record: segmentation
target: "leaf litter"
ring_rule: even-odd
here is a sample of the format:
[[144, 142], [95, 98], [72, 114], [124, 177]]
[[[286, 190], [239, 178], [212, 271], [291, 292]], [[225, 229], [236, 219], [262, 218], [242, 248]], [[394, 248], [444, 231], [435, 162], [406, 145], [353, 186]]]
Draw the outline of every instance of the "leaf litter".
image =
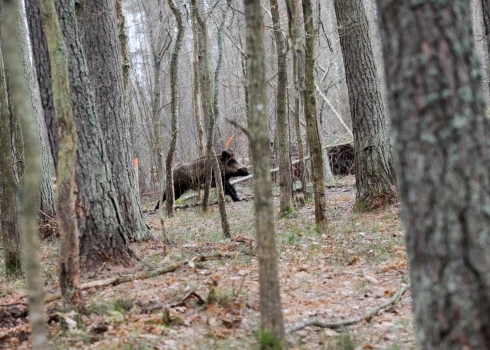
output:
[[[115, 349], [258, 349], [257, 336], [260, 317], [259, 306], [258, 265], [254, 232], [254, 214], [253, 201], [250, 195], [241, 203], [228, 202], [227, 206], [233, 239], [224, 239], [221, 234], [219, 214], [215, 209], [203, 215], [197, 206], [176, 211], [176, 217], [164, 219], [169, 241], [165, 257], [159, 217], [155, 212], [146, 213], [147, 223], [157, 239], [132, 245], [140, 259], [134, 267], [103, 266], [82, 276], [82, 282], [153, 270], [187, 258], [192, 262], [172, 272], [148, 279], [135, 280], [122, 284], [84, 290], [82, 294], [87, 309], [81, 316], [81, 327], [63, 332], [60, 327], [60, 317], [71, 320], [70, 316], [61, 314], [59, 301], [47, 305], [52, 348]], [[279, 273], [285, 328], [302, 321], [316, 319], [331, 322], [359, 317], [391, 298], [409, 278], [403, 231], [399, 218], [399, 207], [395, 205], [366, 214], [352, 213], [355, 196], [352, 177], [348, 177], [327, 191], [329, 232], [318, 235], [313, 222], [314, 208], [311, 201], [288, 217], [275, 220], [279, 258]], [[286, 336], [289, 349], [416, 349], [410, 292], [406, 292], [398, 302], [380, 311], [373, 317], [341, 329], [306, 327]], [[28, 334], [27, 319], [18, 306], [0, 307], [0, 349], [28, 348]], [[57, 252], [56, 239], [43, 241], [42, 256], [47, 294], [58, 292], [57, 277]], [[24, 303], [24, 279], [7, 278], [1, 273], [0, 304]], [[223, 253], [222, 259], [202, 262], [191, 260], [197, 255]], [[149, 208], [154, 200], [155, 196], [145, 199]], [[278, 196], [273, 200], [278, 208]]]

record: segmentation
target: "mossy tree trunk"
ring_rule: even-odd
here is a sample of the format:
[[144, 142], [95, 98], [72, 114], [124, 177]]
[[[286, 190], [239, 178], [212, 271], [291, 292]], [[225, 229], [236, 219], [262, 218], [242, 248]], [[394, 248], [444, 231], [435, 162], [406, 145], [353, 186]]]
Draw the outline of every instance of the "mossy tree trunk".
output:
[[287, 41], [281, 27], [279, 9], [277, 0], [270, 0], [270, 4], [273, 24], [273, 29], [277, 52], [277, 67], [278, 71], [277, 84], [276, 109], [277, 146], [279, 165], [280, 206], [280, 212], [284, 215], [288, 213], [292, 210], [292, 181], [289, 138], [288, 131], [288, 117], [286, 112], [287, 104], [286, 98], [287, 92], [287, 54], [288, 50]]
[[490, 349], [490, 123], [485, 114], [481, 85], [481, 73], [472, 35], [471, 7], [468, 0], [457, 0], [449, 2], [418, 1], [416, 7], [409, 1], [378, 0], [381, 17], [383, 46], [386, 68], [396, 164], [409, 259], [413, 302], [418, 342], [420, 349]]
[[378, 81], [376, 67], [372, 47], [369, 36], [369, 29], [366, 14], [362, 0], [334, 0], [340, 39], [346, 73], [346, 80], [348, 87], [350, 108], [352, 117], [354, 140], [356, 189], [357, 189], [355, 209], [361, 211], [371, 210], [394, 201], [396, 197], [395, 182], [395, 177], [382, 97]]
[[324, 170], [322, 152], [322, 148], [317, 119], [316, 100], [316, 93], [314, 76], [315, 58], [315, 33], [313, 21], [313, 16], [311, 0], [302, 0], [302, 4], [303, 12], [306, 41], [305, 46], [305, 76], [305, 87], [303, 94], [305, 116], [307, 127], [307, 133], [312, 161], [313, 188], [315, 204], [315, 221], [318, 232], [325, 232], [327, 227]]
[[173, 176], [173, 164], [176, 150], [178, 134], [178, 68], [180, 51], [185, 29], [183, 25], [182, 16], [181, 12], [176, 6], [173, 0], [168, 0], [169, 6], [175, 17], [177, 25], [177, 36], [173, 52], [171, 57], [170, 68], [171, 100], [171, 138], [166, 160], [166, 204], [167, 216], [171, 217], [174, 216], [175, 206], [174, 181]]
[[276, 240], [274, 224], [274, 211], [272, 197], [272, 184], [270, 170], [269, 137], [267, 123], [267, 108], [264, 51], [264, 23], [259, 0], [244, 0], [247, 35], [247, 69], [249, 80], [250, 141], [254, 168], [254, 194], [259, 266], [261, 329], [263, 333], [270, 333], [281, 343], [284, 339], [284, 330], [278, 274]]
[[10, 78], [11, 100], [21, 120], [22, 132], [25, 144], [25, 157], [27, 166], [25, 170], [21, 200], [21, 211], [22, 243], [25, 265], [27, 283], [29, 310], [29, 318], [31, 326], [31, 348], [36, 349], [48, 349], [48, 342], [46, 334], [44, 296], [44, 286], [39, 255], [39, 238], [37, 230], [36, 208], [40, 179], [39, 175], [40, 167], [40, 156], [39, 139], [36, 133], [31, 109], [29, 107], [29, 101], [26, 97], [28, 93], [23, 76], [22, 59], [19, 47], [19, 35], [17, 17], [19, 5], [16, 0], [3, 0], [4, 23], [4, 59], [6, 71]]
[[41, 5], [41, 14], [48, 45], [51, 67], [53, 94], [59, 134], [59, 141], [57, 177], [57, 217], [59, 225], [60, 240], [59, 257], [59, 271], [60, 275], [59, 282], [66, 312], [80, 307], [79, 232], [76, 217], [76, 188], [75, 177], [77, 138], [76, 126], [71, 104], [67, 57], [66, 48], [57, 15], [54, 0], [42, 0]]

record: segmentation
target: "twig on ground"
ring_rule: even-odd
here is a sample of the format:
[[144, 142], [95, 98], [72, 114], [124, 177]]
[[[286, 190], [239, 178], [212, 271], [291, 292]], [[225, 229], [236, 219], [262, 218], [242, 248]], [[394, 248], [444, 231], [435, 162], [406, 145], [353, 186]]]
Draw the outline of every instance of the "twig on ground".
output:
[[321, 320], [317, 319], [306, 320], [301, 322], [297, 322], [286, 330], [286, 334], [290, 334], [297, 331], [310, 326], [314, 326], [322, 328], [328, 328], [332, 329], [339, 328], [361, 322], [369, 319], [377, 314], [380, 310], [384, 309], [393, 304], [396, 304], [404, 293], [410, 288], [410, 284], [406, 284], [386, 302], [374, 308], [365, 314], [361, 316], [356, 318], [339, 321], [329, 322], [325, 322]]
[[[172, 272], [181, 267], [189, 264], [191, 260], [196, 261], [204, 261], [217, 260], [226, 255], [222, 254], [213, 254], [215, 255], [197, 256], [190, 260], [186, 260], [170, 264], [151, 271], [142, 272], [124, 276], [113, 277], [111, 278], [83, 283], [80, 288], [83, 290], [95, 287], [99, 287], [111, 285], [115, 286], [124, 283], [136, 280], [142, 280], [152, 278], [167, 273]], [[45, 301], [46, 304], [61, 298], [61, 294], [59, 293], [46, 296]], [[22, 304], [20, 301], [16, 303], [2, 305], [5, 306], [10, 306]], [[28, 295], [24, 295], [19, 298], [24, 298]]]

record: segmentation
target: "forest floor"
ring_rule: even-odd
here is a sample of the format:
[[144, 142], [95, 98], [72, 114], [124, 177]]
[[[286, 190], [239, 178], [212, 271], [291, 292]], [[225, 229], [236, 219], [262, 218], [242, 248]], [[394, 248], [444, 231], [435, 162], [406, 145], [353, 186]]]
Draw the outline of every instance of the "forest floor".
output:
[[[69, 331], [60, 330], [59, 300], [48, 305], [51, 348], [59, 349], [258, 349], [259, 296], [258, 269], [254, 231], [254, 212], [251, 188], [243, 185], [237, 188], [246, 201], [226, 203], [233, 239], [222, 239], [218, 208], [214, 204], [206, 215], [195, 206], [177, 210], [175, 218], [164, 219], [170, 243], [165, 257], [158, 214], [151, 211], [145, 213], [148, 224], [157, 239], [132, 245], [140, 259], [133, 267], [101, 266], [97, 271], [84, 274], [81, 279], [85, 282], [138, 272], [151, 271], [178, 261], [189, 260], [196, 256], [220, 253], [221, 259], [187, 264], [171, 272], [147, 279], [140, 279], [118, 285], [87, 289], [82, 293], [88, 314], [81, 316], [83, 326]], [[408, 280], [408, 267], [404, 237], [397, 205], [366, 214], [352, 213], [355, 196], [353, 177], [339, 178], [338, 185], [327, 190], [328, 204], [329, 232], [319, 235], [314, 228], [314, 206], [311, 200], [288, 217], [276, 220], [282, 305], [286, 329], [297, 322], [315, 318], [330, 322], [359, 317], [390, 299]], [[308, 327], [286, 336], [289, 349], [412, 349], [416, 348], [409, 290], [397, 303], [360, 322], [342, 329]], [[0, 349], [27, 348], [28, 329], [24, 312], [25, 305], [0, 306]], [[55, 239], [42, 243], [42, 256], [47, 295], [57, 292], [57, 247]], [[25, 302], [21, 297], [25, 287], [25, 279], [6, 278], [0, 269], [0, 305]], [[157, 200], [153, 196], [144, 199], [144, 207], [150, 209]], [[279, 201], [275, 195], [276, 210]]]

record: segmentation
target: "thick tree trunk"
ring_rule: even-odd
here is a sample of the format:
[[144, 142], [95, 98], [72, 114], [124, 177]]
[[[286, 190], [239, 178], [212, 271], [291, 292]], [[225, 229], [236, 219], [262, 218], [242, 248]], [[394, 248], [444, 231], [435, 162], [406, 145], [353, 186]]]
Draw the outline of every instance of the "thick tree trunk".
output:
[[383, 47], [386, 60], [386, 72], [390, 95], [394, 148], [397, 155], [397, 171], [410, 266], [413, 303], [419, 347], [423, 349], [490, 349], [490, 217], [487, 212], [490, 204], [490, 124], [485, 114], [481, 90], [481, 75], [475, 51], [471, 25], [471, 8], [468, 0], [457, 0], [449, 2], [418, 1], [416, 7], [409, 1], [378, 0], [382, 21]]
[[80, 304], [79, 234], [76, 217], [76, 190], [75, 175], [77, 140], [77, 132], [71, 104], [67, 57], [66, 49], [60, 25], [58, 19], [54, 0], [43, 0], [41, 4], [41, 13], [44, 31], [46, 36], [51, 64], [53, 94], [59, 134], [59, 146], [57, 176], [57, 217], [59, 225], [60, 238], [59, 257], [59, 271], [60, 275], [59, 282], [63, 298], [65, 311], [70, 311], [79, 308]]
[[177, 37], [171, 59], [170, 66], [171, 103], [171, 138], [166, 161], [166, 204], [167, 216], [171, 217], [174, 216], [175, 206], [174, 182], [173, 175], [173, 164], [176, 150], [178, 134], [178, 70], [180, 50], [185, 29], [183, 25], [181, 12], [176, 6], [173, 0], [168, 0], [169, 7], [173, 13], [177, 23]]
[[482, 74], [482, 90], [487, 110], [490, 106], [490, 89], [489, 85], [490, 79], [490, 60], [488, 47], [485, 35], [485, 27], [483, 17], [482, 4], [482, 0], [471, 0], [472, 11], [473, 33], [475, 44], [476, 53], [481, 63]]
[[[481, 5], [483, 18], [484, 32], [484, 36], [486, 40], [486, 44], [487, 52], [484, 52], [484, 54], [487, 58], [487, 62], [489, 61], [488, 57], [490, 56], [490, 0], [474, 0], [477, 1], [481, 1]], [[485, 75], [483, 76], [487, 78], [488, 89], [490, 90], [490, 66], [486, 66], [487, 70]], [[486, 107], [490, 108], [490, 105]]]
[[373, 209], [392, 202], [396, 198], [395, 183], [395, 175], [392, 163], [392, 156], [386, 124], [381, 92], [379, 87], [372, 47], [370, 42], [368, 24], [362, 0], [336, 0], [334, 3], [339, 29], [340, 40], [346, 69], [346, 75], [353, 126], [355, 157], [355, 164], [356, 186], [357, 191], [355, 208], [361, 211]]
[[6, 83], [6, 78], [3, 61], [2, 49], [0, 44], [0, 228], [2, 232], [5, 268], [6, 275], [20, 275], [21, 271], [21, 234], [18, 197], [17, 195], [18, 189], [17, 182], [15, 178], [13, 164], [14, 158], [11, 134], [10, 115]]
[[305, 51], [305, 90], [303, 91], [305, 116], [306, 120], [308, 140], [310, 148], [311, 157], [313, 162], [313, 186], [315, 205], [315, 220], [318, 232], [325, 232], [327, 227], [324, 171], [321, 141], [317, 122], [316, 99], [316, 93], [314, 76], [315, 58], [315, 35], [311, 0], [303, 0], [302, 3], [306, 40]]
[[273, 29], [277, 51], [277, 67], [278, 71], [277, 86], [276, 109], [276, 117], [277, 137], [278, 141], [277, 146], [279, 165], [280, 206], [280, 211], [283, 215], [287, 215], [292, 209], [292, 181], [289, 138], [288, 131], [288, 119], [286, 111], [287, 105], [286, 97], [287, 89], [287, 50], [288, 52], [287, 42], [281, 27], [278, 4], [277, 0], [270, 0], [270, 4], [273, 24]]
[[95, 98], [99, 119], [105, 140], [106, 148], [112, 171], [113, 181], [117, 195], [121, 213], [120, 219], [131, 233], [131, 239], [140, 240], [148, 238], [149, 234], [140, 209], [140, 200], [136, 188], [136, 182], [132, 156], [132, 150], [129, 132], [129, 122], [125, 112], [124, 91], [120, 44], [116, 34], [118, 33], [113, 0], [93, 0], [86, 3], [79, 23], [83, 31], [81, 36], [86, 56], [90, 79], [95, 89]]
[[134, 255], [129, 244], [130, 230], [121, 219], [121, 215], [108, 158], [99, 121], [97, 117], [94, 95], [89, 77], [85, 58], [76, 20], [75, 0], [59, 0], [57, 6], [58, 14], [68, 51], [68, 65], [70, 81], [71, 101], [78, 131], [76, 179], [78, 187], [79, 198], [78, 209], [78, 221], [80, 233], [80, 250], [84, 265], [88, 267], [95, 266], [101, 262], [107, 261], [125, 264], [130, 264]]
[[40, 166], [40, 150], [31, 111], [29, 107], [29, 101], [25, 98], [28, 94], [22, 71], [22, 59], [18, 45], [19, 41], [17, 17], [19, 6], [16, 0], [4, 0], [4, 51], [4, 59], [6, 71], [10, 78], [11, 98], [18, 115], [21, 119], [22, 132], [25, 144], [25, 157], [27, 166], [24, 176], [22, 195], [21, 217], [22, 233], [22, 243], [26, 272], [29, 308], [29, 318], [32, 329], [31, 336], [31, 345], [33, 349], [48, 349], [48, 343], [46, 334], [44, 298], [44, 286], [39, 256], [39, 237], [37, 232], [36, 205], [40, 180], [39, 176]]
[[[245, 0], [244, 4], [247, 27], [247, 69], [249, 80], [250, 106], [250, 140], [254, 169], [254, 195], [258, 249], [260, 296], [261, 330], [274, 335], [278, 342], [282, 342], [284, 338], [284, 330], [278, 274], [276, 241], [274, 225], [274, 212], [272, 198], [272, 184], [270, 170], [269, 137], [267, 123], [267, 111], [266, 88], [264, 54], [264, 32], [263, 19], [259, 0]], [[263, 344], [265, 348], [270, 344]]]

